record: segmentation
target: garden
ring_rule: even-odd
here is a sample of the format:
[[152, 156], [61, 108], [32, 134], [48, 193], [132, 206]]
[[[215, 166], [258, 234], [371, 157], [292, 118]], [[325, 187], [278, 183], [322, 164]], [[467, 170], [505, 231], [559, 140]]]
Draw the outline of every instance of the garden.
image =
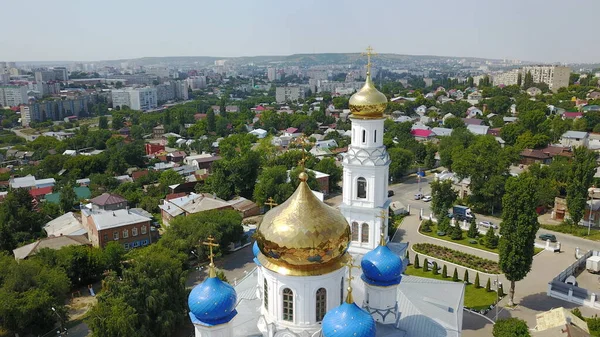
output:
[[468, 232], [463, 230], [458, 226], [451, 226], [449, 222], [445, 228], [443, 223], [439, 226], [431, 220], [424, 220], [419, 228], [419, 232], [427, 236], [483, 250], [498, 254], [498, 248], [499, 236], [495, 234], [494, 230], [490, 228], [486, 234], [482, 236], [477, 231], [477, 227], [472, 224]]
[[419, 257], [417, 253], [414, 259], [414, 263], [410, 264], [403, 274], [446, 281], [465, 282], [465, 287], [464, 306], [470, 309], [484, 314], [494, 307], [495, 303], [505, 295], [501, 284], [498, 293], [492, 289], [492, 280], [488, 277], [484, 287], [481, 283], [479, 273], [476, 273], [475, 278], [471, 281], [469, 273], [466, 269], [463, 277], [459, 279], [456, 267], [451, 277], [449, 276], [446, 264], [440, 269], [434, 261], [433, 265], [430, 269], [427, 259], [423, 259], [422, 267], [419, 262]]
[[457, 264], [468, 268], [491, 274], [500, 274], [500, 269], [498, 263], [488, 259], [481, 258], [477, 256], [465, 253], [445, 247], [427, 243], [419, 243], [412, 246], [412, 247], [415, 252], [435, 257], [451, 263]]

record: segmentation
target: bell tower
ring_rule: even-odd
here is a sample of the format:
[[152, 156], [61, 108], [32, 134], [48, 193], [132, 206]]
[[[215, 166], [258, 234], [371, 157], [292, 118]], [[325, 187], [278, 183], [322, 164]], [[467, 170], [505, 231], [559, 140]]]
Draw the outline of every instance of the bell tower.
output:
[[387, 97], [377, 90], [371, 78], [371, 56], [375, 55], [372, 48], [368, 46], [366, 54], [367, 60], [366, 84], [350, 98], [349, 105], [351, 112], [350, 119], [352, 123], [351, 143], [343, 160], [343, 200], [340, 210], [347, 220], [351, 227], [351, 242], [349, 250], [351, 254], [364, 254], [376, 248], [379, 244], [380, 233], [387, 233], [388, 209], [391, 201], [387, 196], [388, 187], [390, 158], [383, 143], [384, 124], [385, 118], [383, 114], [387, 105]]

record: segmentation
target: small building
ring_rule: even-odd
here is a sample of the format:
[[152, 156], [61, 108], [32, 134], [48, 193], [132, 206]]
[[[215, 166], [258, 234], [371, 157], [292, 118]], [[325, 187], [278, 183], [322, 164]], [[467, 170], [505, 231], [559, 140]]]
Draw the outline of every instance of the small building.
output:
[[152, 242], [151, 229], [152, 219], [132, 209], [117, 209], [113, 210], [95, 209], [90, 209], [84, 208], [82, 211], [82, 224], [88, 231], [88, 237], [94, 247], [104, 247], [110, 242], [119, 242], [127, 249], [148, 245]]
[[72, 235], [78, 235], [87, 234], [87, 229], [83, 227], [81, 221], [77, 218], [73, 212], [68, 212], [45, 224], [43, 228], [49, 238], [51, 236]]
[[184, 216], [210, 210], [218, 210], [233, 209], [232, 205], [221, 199], [209, 194], [199, 194], [191, 192], [188, 196], [167, 200], [163, 200], [163, 204], [158, 206], [160, 207], [163, 224], [168, 225], [176, 216]]
[[560, 145], [567, 147], [571, 147], [571, 148], [579, 146], [583, 146], [587, 148], [589, 144], [588, 145], [589, 140], [589, 136], [588, 132], [576, 131], [566, 131], [561, 137], [559, 141]]
[[438, 137], [446, 136], [450, 136], [451, 135], [453, 130], [449, 128], [435, 127], [430, 130]]
[[245, 198], [241, 197], [236, 198], [228, 201], [229, 204], [244, 218], [252, 216], [260, 215], [260, 207], [254, 202]]
[[483, 125], [478, 125], [470, 124], [468, 125], [467, 126], [467, 130], [476, 135], [484, 135], [488, 134], [489, 126]]
[[521, 159], [520, 163], [524, 165], [530, 165], [535, 163], [544, 164], [551, 164], [552, 159], [549, 154], [545, 153], [540, 150], [532, 149], [524, 149], [520, 154]]
[[175, 162], [178, 163], [183, 161], [187, 155], [185, 151], [177, 151], [166, 154], [168, 158], [171, 162]]
[[57, 250], [66, 246], [81, 245], [86, 245], [90, 246], [91, 244], [85, 235], [65, 235], [63, 236], [55, 236], [44, 238], [35, 242], [22, 246], [13, 250], [13, 254], [16, 260], [22, 260], [37, 254], [42, 249], [50, 249]]
[[432, 139], [435, 135], [432, 130], [422, 129], [414, 129], [409, 133], [414, 136], [415, 140], [420, 141], [428, 141]]
[[530, 332], [532, 337], [582, 337], [591, 336], [586, 322], [575, 315], [569, 310], [562, 307], [558, 307], [536, 315], [536, 328]]
[[542, 94], [542, 90], [536, 87], [531, 87], [526, 90], [526, 91], [529, 96], [534, 97]]
[[268, 133], [266, 130], [259, 128], [257, 129], [255, 129], [249, 132], [249, 134], [255, 135], [258, 139], [262, 139], [266, 137]]
[[299, 132], [298, 128], [290, 127], [283, 131], [283, 136], [294, 138], [300, 137], [302, 134], [302, 132]]
[[164, 126], [160, 125], [159, 125], [153, 128], [153, 138], [158, 139], [158, 138], [162, 138], [165, 132], [165, 130]]
[[145, 145], [145, 151], [146, 155], [150, 155], [158, 153], [165, 151], [165, 146], [161, 144], [157, 144], [147, 143]]
[[196, 170], [200, 170], [205, 169], [209, 172], [211, 172], [212, 166], [215, 161], [222, 159], [221, 157], [206, 153], [201, 153], [203, 154], [187, 156], [184, 160], [185, 164], [195, 168]]
[[93, 209], [104, 210], [116, 210], [125, 209], [127, 206], [127, 200], [119, 195], [115, 194], [107, 193], [103, 193], [103, 194], [90, 200], [92, 205]]

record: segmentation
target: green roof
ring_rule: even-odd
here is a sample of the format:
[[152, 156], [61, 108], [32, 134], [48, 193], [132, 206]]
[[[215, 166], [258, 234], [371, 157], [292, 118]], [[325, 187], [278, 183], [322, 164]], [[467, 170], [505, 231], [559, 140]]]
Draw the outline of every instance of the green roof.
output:
[[[89, 188], [84, 186], [85, 187], [75, 187], [73, 188], [76, 195], [76, 200], [74, 200], [74, 202], [78, 201], [82, 199], [87, 199], [91, 198], [91, 192]], [[44, 199], [48, 202], [56, 204], [60, 204], [60, 192], [55, 193], [47, 194]]]

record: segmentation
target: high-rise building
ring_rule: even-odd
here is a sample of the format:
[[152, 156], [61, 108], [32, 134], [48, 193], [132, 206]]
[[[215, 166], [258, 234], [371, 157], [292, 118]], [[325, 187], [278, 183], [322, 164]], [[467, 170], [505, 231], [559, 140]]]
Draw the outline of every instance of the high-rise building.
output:
[[67, 81], [69, 78], [67, 69], [64, 67], [55, 67], [54, 66], [53, 71], [55, 74], [55, 79], [59, 81]]
[[145, 87], [143, 88], [129, 88], [122, 90], [112, 90], [111, 93], [113, 108], [127, 106], [133, 110], [140, 110], [144, 111], [154, 109], [156, 108], [158, 103], [157, 88], [151, 87]]
[[[47, 100], [30, 104], [25, 108], [26, 120], [24, 120], [22, 115], [22, 124], [25, 126], [31, 122], [38, 122], [48, 120], [52, 120], [57, 121], [62, 120], [66, 117], [71, 116], [75, 116], [79, 117], [88, 115], [89, 110], [88, 109], [91, 104], [95, 103], [96, 96], [86, 95], [71, 99], [65, 99]], [[24, 107], [20, 107], [23, 115]]]
[[522, 68], [523, 79], [526, 73], [531, 73], [534, 83], [543, 83], [547, 84], [552, 91], [556, 92], [560, 88], [564, 87], [568, 87], [571, 70], [569, 67], [561, 66], [526, 66]]
[[27, 86], [7, 85], [3, 85], [5, 86], [0, 86], [0, 106], [7, 107], [17, 106], [28, 102]]
[[0, 84], [8, 83], [10, 80], [10, 74], [6, 73], [0, 73]]
[[268, 69], [267, 67], [267, 76], [269, 81], [273, 81], [281, 79], [280, 78], [280, 76], [278, 72], [278, 69], [273, 67], [269, 67]]
[[206, 88], [206, 76], [194, 76], [190, 77], [185, 80], [187, 84], [192, 90], [196, 90]]
[[305, 95], [305, 91], [303, 87], [295, 86], [288, 86], [284, 87], [276, 87], [276, 99], [277, 103], [284, 103], [288, 101], [296, 102], [300, 99], [304, 99]]
[[507, 86], [512, 85], [517, 85], [519, 76], [521, 73], [518, 69], [510, 71], [494, 75], [493, 78], [493, 85], [496, 86], [503, 85]]
[[48, 71], [42, 70], [44, 71], [36, 71], [35, 74], [35, 81], [38, 82], [45, 82], [52, 81], [56, 80], [56, 73], [53, 71]]
[[117, 107], [121, 108], [124, 106], [131, 107], [130, 94], [128, 90], [112, 90], [111, 93], [112, 104], [113, 108], [117, 108]]

